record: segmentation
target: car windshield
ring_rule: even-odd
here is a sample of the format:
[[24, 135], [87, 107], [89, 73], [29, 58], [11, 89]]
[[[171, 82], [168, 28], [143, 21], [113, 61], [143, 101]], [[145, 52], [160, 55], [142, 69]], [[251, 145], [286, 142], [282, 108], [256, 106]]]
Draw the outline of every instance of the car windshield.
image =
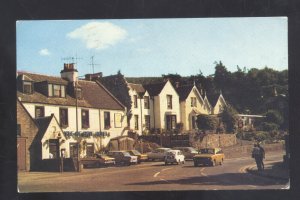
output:
[[203, 154], [214, 154], [214, 149], [200, 149], [200, 153]]
[[129, 151], [132, 152], [129, 154], [136, 155], [141, 155], [141, 153], [139, 152], [140, 151], [134, 150]]
[[197, 152], [193, 147], [189, 147], [190, 152], [193, 153], [197, 153]]
[[123, 152], [123, 155], [125, 156], [129, 156], [131, 155], [127, 152]]

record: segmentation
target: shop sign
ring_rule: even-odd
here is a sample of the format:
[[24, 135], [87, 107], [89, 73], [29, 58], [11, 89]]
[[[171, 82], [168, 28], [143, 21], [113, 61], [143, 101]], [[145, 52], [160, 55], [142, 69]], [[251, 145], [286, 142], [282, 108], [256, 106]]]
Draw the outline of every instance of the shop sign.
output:
[[83, 137], [87, 138], [92, 136], [95, 137], [110, 137], [110, 133], [106, 131], [93, 132], [91, 131], [77, 131], [79, 132], [73, 131], [64, 131], [65, 138], [66, 137]]

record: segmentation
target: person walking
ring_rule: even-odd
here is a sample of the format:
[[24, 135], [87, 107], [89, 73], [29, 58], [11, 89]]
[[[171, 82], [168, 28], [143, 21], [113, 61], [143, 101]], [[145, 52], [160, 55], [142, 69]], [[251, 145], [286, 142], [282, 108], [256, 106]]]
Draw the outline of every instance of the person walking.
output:
[[261, 171], [262, 169], [262, 165], [261, 156], [260, 149], [257, 144], [254, 144], [254, 146], [252, 152], [252, 158], [254, 158], [257, 166], [258, 171]]
[[263, 159], [265, 159], [265, 151], [263, 147], [259, 144], [257, 144], [258, 148], [259, 148], [260, 152], [259, 158], [261, 162], [262, 170], [264, 170], [264, 164]]

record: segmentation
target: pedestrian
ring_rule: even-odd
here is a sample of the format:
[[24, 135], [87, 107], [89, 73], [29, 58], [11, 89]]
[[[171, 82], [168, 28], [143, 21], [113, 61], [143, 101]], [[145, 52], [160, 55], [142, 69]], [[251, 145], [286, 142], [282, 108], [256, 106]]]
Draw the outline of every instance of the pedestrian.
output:
[[252, 158], [254, 158], [257, 166], [258, 171], [261, 171], [262, 169], [262, 163], [260, 153], [260, 149], [257, 144], [254, 144], [254, 146], [252, 152]]
[[264, 164], [263, 159], [265, 159], [265, 151], [263, 147], [259, 144], [257, 145], [260, 150], [260, 154], [259, 158], [261, 162], [262, 170], [264, 170]]

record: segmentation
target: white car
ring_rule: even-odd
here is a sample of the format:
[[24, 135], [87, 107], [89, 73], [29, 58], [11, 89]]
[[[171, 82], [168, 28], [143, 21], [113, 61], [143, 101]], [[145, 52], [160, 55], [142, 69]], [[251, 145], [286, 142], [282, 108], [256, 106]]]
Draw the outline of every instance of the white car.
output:
[[184, 164], [185, 162], [185, 157], [182, 152], [183, 151], [177, 150], [172, 150], [168, 151], [166, 156], [165, 159], [165, 165], [167, 165], [168, 163], [175, 164], [173, 163], [180, 164]]
[[170, 150], [172, 149], [169, 148], [158, 148], [156, 149], [151, 152], [147, 153], [148, 159], [149, 160], [151, 161], [158, 160], [164, 161], [165, 159], [166, 153]]

